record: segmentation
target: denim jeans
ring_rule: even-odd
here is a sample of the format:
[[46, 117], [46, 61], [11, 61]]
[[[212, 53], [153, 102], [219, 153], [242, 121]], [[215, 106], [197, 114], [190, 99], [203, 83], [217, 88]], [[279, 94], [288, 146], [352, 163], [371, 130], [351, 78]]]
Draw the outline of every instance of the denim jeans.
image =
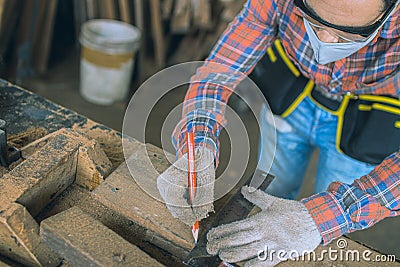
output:
[[361, 162], [337, 151], [336, 142], [337, 116], [317, 107], [307, 96], [292, 113], [284, 119], [278, 116], [274, 116], [276, 127], [276, 148], [275, 155], [272, 155], [273, 148], [269, 147], [271, 142], [266, 142], [274, 133], [271, 123], [266, 115], [266, 107], [262, 107], [261, 122], [261, 130], [259, 150], [260, 169], [266, 171], [270, 164], [262, 164], [265, 162], [270, 162], [272, 157], [274, 157], [270, 173], [276, 176], [271, 184], [266, 190], [266, 192], [279, 197], [290, 199], [295, 199], [302, 184], [306, 169], [313, 151], [317, 148], [319, 149], [319, 155], [318, 164], [314, 189], [314, 193], [325, 191], [331, 182], [338, 181], [350, 184], [356, 179], [370, 172], [376, 166]]

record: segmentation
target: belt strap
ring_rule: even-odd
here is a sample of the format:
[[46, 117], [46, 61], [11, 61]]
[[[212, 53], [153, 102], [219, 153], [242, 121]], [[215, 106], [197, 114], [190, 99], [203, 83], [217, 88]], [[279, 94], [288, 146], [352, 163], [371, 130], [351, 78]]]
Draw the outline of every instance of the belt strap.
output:
[[315, 90], [315, 86], [314, 88], [311, 92], [311, 98], [327, 109], [333, 112], [336, 112], [339, 108], [341, 105], [341, 101], [332, 99], [325, 96], [320, 92], [317, 90]]

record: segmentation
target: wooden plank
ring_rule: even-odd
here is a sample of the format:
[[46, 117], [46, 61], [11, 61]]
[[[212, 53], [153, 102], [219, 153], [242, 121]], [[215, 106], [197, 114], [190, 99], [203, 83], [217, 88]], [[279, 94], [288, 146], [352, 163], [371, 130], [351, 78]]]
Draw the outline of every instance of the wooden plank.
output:
[[35, 44], [36, 46], [34, 58], [34, 65], [35, 69], [39, 74], [43, 74], [47, 71], [50, 52], [51, 52], [51, 48], [54, 25], [57, 9], [58, 4], [58, 0], [48, 0], [44, 1], [45, 5], [45, 11], [44, 18], [41, 22], [40, 28], [41, 28], [40, 34], [40, 38], [37, 38]]
[[174, 5], [174, 0], [163, 0], [161, 4], [162, 18], [165, 20], [170, 19], [172, 13], [173, 3]]
[[54, 139], [57, 135], [65, 135], [72, 139], [79, 139], [78, 141], [84, 145], [79, 147], [78, 156], [78, 160], [76, 170], [76, 183], [89, 190], [95, 189], [111, 172], [113, 168], [112, 164], [98, 142], [85, 136], [77, 134], [67, 129], [61, 129], [32, 142], [25, 147], [21, 148], [21, 152], [24, 158], [28, 158], [37, 151]]
[[22, 148], [23, 154], [26, 159], [7, 174], [4, 175], [0, 182], [0, 200], [3, 206], [7, 206], [8, 203], [17, 202], [24, 205], [34, 216], [70, 185], [75, 181], [80, 185], [90, 190], [92, 190], [106, 178], [112, 169], [112, 165], [98, 143], [81, 134], [66, 129], [62, 129], [36, 141], [29, 145]]
[[173, 13], [171, 21], [171, 32], [174, 33], [179, 34], [183, 34], [188, 32], [190, 28], [191, 18], [191, 1], [189, 0], [176, 0], [176, 2]]
[[50, 248], [58, 253], [74, 266], [102, 266], [106, 267], [117, 266], [164, 266], [152, 258], [137, 247], [131, 244], [95, 219], [78, 208], [75, 207], [51, 217], [43, 221], [40, 226], [40, 233], [43, 240]]
[[97, 18], [98, 16], [97, 4], [97, 0], [86, 0], [86, 8], [87, 18], [88, 20]]
[[131, 9], [129, 3], [131, 2], [128, 0], [119, 0], [119, 7], [121, 20], [127, 23], [132, 23], [131, 13]]
[[99, 202], [140, 226], [152, 232], [151, 236], [144, 237], [149, 239], [152, 243], [157, 245], [173, 254], [180, 253], [183, 258], [193, 247], [193, 238], [191, 234], [190, 228], [172, 216], [164, 203], [156, 200], [145, 192], [140, 187], [133, 178], [146, 177], [151, 188], [156, 188], [156, 180], [159, 174], [165, 170], [169, 165], [169, 163], [164, 156], [162, 150], [151, 145], [147, 145], [148, 151], [148, 158], [143, 149], [139, 150], [128, 159], [128, 163], [131, 167], [131, 173], [125, 163], [121, 164], [105, 181], [92, 192], [94, 196]]
[[154, 43], [155, 51], [155, 56], [157, 67], [158, 68], [162, 68], [164, 67], [166, 63], [165, 52], [166, 52], [164, 35], [162, 25], [160, 0], [150, 0], [151, 23], [153, 39]]
[[0, 254], [9, 258], [25, 266], [57, 266], [61, 262], [61, 258], [47, 247], [41, 240], [39, 234], [39, 226], [26, 209], [21, 204], [13, 203], [0, 213]]
[[134, 0], [135, 24], [137, 28], [141, 31], [142, 36], [140, 42], [140, 47], [138, 53], [137, 66], [138, 66], [137, 70], [138, 74], [138, 83], [141, 84], [141, 82], [145, 79], [144, 75], [144, 71], [146, 62], [145, 58], [146, 52], [146, 44], [145, 42], [147, 34], [146, 33], [144, 23], [144, 14], [143, 16], [144, 11], [143, 0]]
[[115, 19], [117, 18], [116, 14], [116, 10], [114, 0], [101, 0], [100, 4], [101, 8], [101, 14], [102, 18], [111, 19]]
[[24, 161], [7, 174], [5, 174], [1, 180], [0, 193], [0, 199], [3, 207], [7, 207], [7, 203], [17, 202], [23, 205], [34, 215], [35, 215], [71, 184], [75, 179], [76, 169], [77, 165], [78, 151], [80, 144], [74, 140], [64, 135], [59, 135], [41, 149], [32, 155], [29, 159]]

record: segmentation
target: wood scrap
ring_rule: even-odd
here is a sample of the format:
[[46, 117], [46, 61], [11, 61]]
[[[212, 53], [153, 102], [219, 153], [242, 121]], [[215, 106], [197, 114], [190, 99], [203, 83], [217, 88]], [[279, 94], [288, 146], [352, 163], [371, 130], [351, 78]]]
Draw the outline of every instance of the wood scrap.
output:
[[146, 49], [146, 45], [145, 41], [147, 37], [147, 32], [146, 34], [144, 23], [145, 25], [144, 18], [144, 11], [143, 0], [134, 0], [135, 24], [137, 28], [141, 31], [141, 35], [142, 35], [140, 42], [140, 49], [139, 47], [137, 62], [138, 68], [137, 73], [138, 71], [138, 82], [140, 83], [143, 81], [145, 77], [144, 66], [146, 63], [145, 59]]
[[95, 219], [77, 207], [75, 207], [51, 217], [43, 221], [40, 226], [40, 234], [45, 243], [69, 262], [76, 266], [102, 266], [106, 267], [119, 266], [148, 266], [161, 267], [162, 265], [137, 247], [131, 244]]
[[41, 241], [39, 234], [39, 226], [32, 216], [29, 213], [24, 206], [16, 203], [12, 203], [6, 207], [2, 207], [2, 212], [0, 215], [0, 254], [9, 258], [25, 266], [58, 266], [62, 259]]
[[86, 7], [87, 19], [94, 19], [98, 17], [98, 5], [97, 0], [86, 0]]
[[213, 25], [212, 21], [211, 6], [210, 0], [192, 0], [193, 12], [193, 18], [194, 26], [196, 26], [200, 29], [211, 29], [212, 25]]
[[147, 145], [148, 153], [143, 153], [143, 149], [138, 150], [128, 159], [128, 163], [132, 166], [129, 170], [125, 162], [115, 171], [99, 186], [93, 192], [93, 196], [101, 203], [110, 209], [115, 211], [132, 221], [135, 224], [146, 230], [150, 234], [142, 238], [150, 238], [148, 240], [175, 255], [184, 258], [193, 247], [193, 238], [191, 234], [190, 228], [172, 216], [165, 204], [156, 200], [141, 189], [141, 187], [136, 183], [134, 178], [146, 177], [150, 183], [156, 187], [156, 180], [159, 174], [165, 170], [169, 165], [161, 150], [153, 146]]
[[49, 57], [51, 50], [52, 38], [54, 29], [54, 25], [57, 9], [58, 4], [58, 0], [46, 0], [42, 2], [43, 8], [40, 9], [44, 11], [44, 14], [40, 18], [41, 20], [39, 25], [41, 34], [40, 37], [36, 35], [35, 45], [34, 64], [35, 69], [38, 74], [42, 74], [46, 72], [48, 68]]
[[166, 52], [164, 35], [162, 25], [163, 25], [161, 19], [161, 11], [160, 0], [150, 0], [151, 20], [152, 31], [153, 39], [155, 50], [155, 56], [157, 67], [158, 68], [160, 69], [164, 67], [166, 62], [165, 55]]
[[163, 0], [161, 5], [161, 9], [162, 17], [165, 21], [166, 20], [170, 19], [172, 12], [174, 1], [175, 0]]
[[191, 22], [192, 9], [191, 4], [191, 0], [176, 0], [176, 1], [171, 21], [171, 32], [175, 34], [183, 34], [188, 32], [190, 28]]
[[131, 13], [131, 9], [129, 3], [131, 2], [128, 0], [119, 0], [119, 11], [121, 20], [127, 23], [132, 23]]
[[101, 13], [102, 17], [102, 18], [111, 19], [116, 19], [117, 17], [116, 9], [114, 0], [100, 0]]

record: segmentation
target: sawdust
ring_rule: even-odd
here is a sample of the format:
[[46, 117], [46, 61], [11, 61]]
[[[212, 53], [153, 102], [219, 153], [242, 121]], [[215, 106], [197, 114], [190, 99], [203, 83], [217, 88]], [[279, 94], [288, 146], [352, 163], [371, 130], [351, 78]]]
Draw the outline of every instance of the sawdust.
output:
[[36, 128], [35, 127], [31, 127], [26, 130], [26, 131], [16, 134], [12, 135], [8, 135], [7, 141], [10, 146], [13, 146], [19, 149], [32, 142], [38, 139], [43, 137], [48, 134], [48, 131], [44, 128], [40, 127]]
[[12, 163], [7, 167], [0, 166], [0, 177], [1, 177], [5, 174], [9, 172], [13, 169], [18, 165], [24, 161], [24, 160], [25, 159], [21, 158], [16, 161]]
[[[123, 150], [122, 139], [122, 134], [119, 132], [104, 126], [100, 125], [93, 121], [88, 120], [85, 124], [76, 124], [71, 128], [74, 130], [79, 131], [87, 135], [91, 138], [97, 141], [100, 145], [113, 165], [113, 170], [117, 168], [121, 163], [125, 161]], [[132, 143], [133, 147], [134, 146], [140, 143], [133, 139], [128, 141]]]

